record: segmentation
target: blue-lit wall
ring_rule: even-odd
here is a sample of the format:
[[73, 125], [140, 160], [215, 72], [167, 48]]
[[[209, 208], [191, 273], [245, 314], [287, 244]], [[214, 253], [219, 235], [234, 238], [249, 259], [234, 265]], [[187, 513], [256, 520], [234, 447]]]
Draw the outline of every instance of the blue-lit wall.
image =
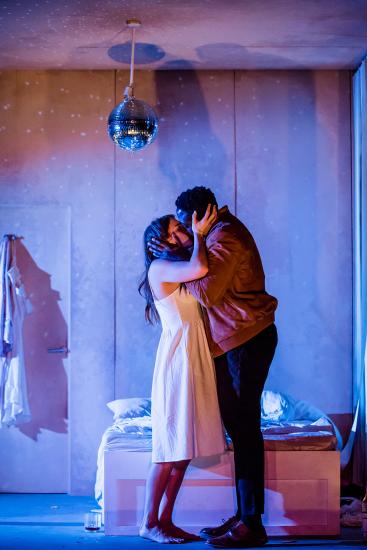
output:
[[144, 228], [153, 217], [173, 211], [176, 195], [192, 185], [208, 185], [214, 190], [220, 204], [228, 204], [253, 233], [263, 257], [268, 291], [280, 299], [277, 320], [280, 342], [267, 385], [309, 401], [331, 414], [351, 413], [351, 298], [352, 294], [350, 112], [350, 76], [348, 71], [201, 71], [136, 72], [136, 96], [155, 105], [161, 119], [158, 139], [147, 149], [134, 154], [114, 149], [105, 132], [106, 117], [120, 98], [128, 76], [127, 72], [98, 71], [2, 72], [0, 91], [0, 189], [1, 203], [28, 206], [43, 204], [72, 206], [70, 366], [69, 384], [71, 491], [90, 494], [95, 470], [96, 451], [102, 432], [112, 418], [104, 404], [113, 398], [149, 394], [159, 329], [146, 326], [143, 317], [143, 302], [137, 293], [137, 282], [142, 270], [141, 239]]

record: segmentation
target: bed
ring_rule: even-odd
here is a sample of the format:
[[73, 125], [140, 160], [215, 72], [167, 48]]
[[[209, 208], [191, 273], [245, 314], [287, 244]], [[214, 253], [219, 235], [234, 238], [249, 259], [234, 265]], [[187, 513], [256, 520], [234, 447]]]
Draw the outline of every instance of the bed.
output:
[[[335, 425], [322, 411], [303, 401], [297, 401], [289, 395], [267, 390], [262, 394], [262, 428], [265, 444], [265, 506], [264, 523], [269, 535], [339, 535], [339, 493], [341, 437]], [[136, 534], [143, 510], [145, 481], [151, 458], [150, 398], [133, 398], [116, 400], [107, 404], [114, 415], [113, 424], [108, 427], [103, 435], [98, 454], [95, 496], [98, 503], [103, 509], [106, 535]], [[190, 464], [176, 504], [175, 521], [180, 525], [197, 533], [202, 526], [220, 524], [222, 519], [233, 515], [235, 502], [235, 492], [233, 484], [233, 454], [229, 437], [227, 448], [223, 455], [197, 459]]]

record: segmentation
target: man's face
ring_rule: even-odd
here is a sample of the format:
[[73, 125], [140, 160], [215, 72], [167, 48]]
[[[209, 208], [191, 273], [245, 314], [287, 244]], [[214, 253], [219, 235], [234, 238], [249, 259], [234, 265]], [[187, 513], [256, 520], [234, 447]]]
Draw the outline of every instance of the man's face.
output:
[[169, 243], [178, 245], [189, 249], [192, 245], [192, 238], [191, 234], [187, 231], [186, 227], [176, 219], [172, 218], [170, 221], [168, 229], [168, 234], [166, 239]]
[[176, 209], [176, 219], [184, 226], [185, 226], [186, 230], [192, 235], [192, 214], [191, 214], [180, 209]]

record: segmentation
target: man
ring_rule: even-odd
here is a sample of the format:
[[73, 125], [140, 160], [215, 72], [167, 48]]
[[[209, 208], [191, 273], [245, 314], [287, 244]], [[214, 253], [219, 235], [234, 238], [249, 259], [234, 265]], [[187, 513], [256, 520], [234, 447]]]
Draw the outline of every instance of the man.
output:
[[[208, 544], [217, 547], [248, 547], [265, 545], [268, 539], [260, 517], [264, 510], [264, 452], [263, 439], [260, 427], [261, 417], [261, 395], [277, 345], [277, 332], [274, 323], [274, 313], [277, 306], [277, 300], [265, 292], [265, 279], [261, 259], [254, 240], [247, 228], [225, 206], [218, 211], [218, 218], [213, 224], [206, 238], [209, 268], [208, 274], [201, 279], [186, 284], [189, 291], [203, 305], [209, 342], [215, 362], [219, 403], [224, 425], [233, 442], [237, 499], [237, 514], [218, 527], [202, 529], [201, 535], [208, 539]], [[200, 220], [209, 204], [217, 206], [217, 201], [211, 190], [203, 187], [196, 187], [182, 193], [176, 200], [176, 217], [190, 231], [193, 211], [196, 211]], [[163, 252], [165, 248], [157, 242], [151, 246], [157, 256]]]

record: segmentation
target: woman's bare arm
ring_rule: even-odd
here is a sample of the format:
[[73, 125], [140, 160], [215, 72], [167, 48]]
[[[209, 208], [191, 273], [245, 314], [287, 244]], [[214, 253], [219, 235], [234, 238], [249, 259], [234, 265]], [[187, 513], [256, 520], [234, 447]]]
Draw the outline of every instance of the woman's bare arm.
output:
[[194, 248], [190, 261], [181, 261], [177, 262], [159, 259], [155, 260], [151, 266], [149, 276], [152, 281], [163, 282], [175, 282], [180, 283], [198, 279], [206, 275], [208, 271], [207, 257], [206, 254], [205, 240], [203, 235], [194, 234]]
[[205, 236], [214, 222], [217, 216], [217, 212], [215, 206], [213, 210], [209, 204], [207, 210], [202, 219], [199, 222], [195, 211], [193, 215], [192, 225], [194, 241], [194, 246], [190, 261], [185, 261], [175, 262], [161, 259], [157, 259], [151, 264], [149, 276], [152, 283], [165, 283], [163, 282], [180, 283], [195, 280], [204, 277], [208, 271], [208, 263], [205, 242]]

